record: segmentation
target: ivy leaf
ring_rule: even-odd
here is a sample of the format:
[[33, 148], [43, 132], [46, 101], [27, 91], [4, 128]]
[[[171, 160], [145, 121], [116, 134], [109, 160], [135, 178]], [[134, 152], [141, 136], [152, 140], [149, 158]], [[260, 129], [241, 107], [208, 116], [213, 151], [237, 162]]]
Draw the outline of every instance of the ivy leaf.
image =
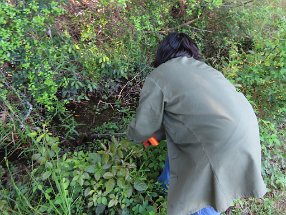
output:
[[115, 180], [113, 179], [109, 179], [106, 184], [106, 193], [110, 193], [113, 189], [115, 185]]
[[138, 180], [136, 180], [134, 184], [134, 188], [138, 191], [140, 192], [145, 191], [148, 187], [146, 183], [142, 181]]

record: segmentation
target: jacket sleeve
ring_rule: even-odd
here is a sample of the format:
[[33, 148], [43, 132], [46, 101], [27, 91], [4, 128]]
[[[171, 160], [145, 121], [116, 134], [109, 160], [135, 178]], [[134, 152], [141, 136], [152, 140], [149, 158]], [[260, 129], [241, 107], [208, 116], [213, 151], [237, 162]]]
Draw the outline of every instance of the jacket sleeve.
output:
[[141, 143], [151, 137], [155, 132], [156, 138], [158, 135], [158, 139], [162, 139], [164, 136], [164, 131], [162, 127], [162, 123], [164, 110], [164, 96], [162, 91], [160, 87], [152, 79], [147, 77], [144, 84], [140, 94], [139, 105], [136, 111], [136, 116], [129, 125], [127, 133], [127, 138], [137, 143]]
[[158, 141], [165, 140], [166, 139], [166, 135], [165, 130], [163, 126], [161, 126], [161, 128], [155, 132], [154, 133], [155, 136]]

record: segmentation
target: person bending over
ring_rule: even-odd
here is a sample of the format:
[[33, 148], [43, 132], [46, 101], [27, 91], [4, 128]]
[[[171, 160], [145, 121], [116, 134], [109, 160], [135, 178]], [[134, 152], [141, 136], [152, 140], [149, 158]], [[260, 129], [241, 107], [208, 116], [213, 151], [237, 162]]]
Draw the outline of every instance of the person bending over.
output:
[[137, 143], [142, 143], [154, 134], [158, 140], [166, 137], [170, 170], [170, 178], [167, 197], [168, 215], [188, 215], [193, 214], [207, 207], [212, 207], [218, 212], [222, 212], [232, 205], [233, 200], [242, 197], [262, 197], [266, 192], [265, 184], [261, 175], [261, 151], [258, 122], [252, 107], [243, 94], [237, 91], [233, 85], [218, 71], [202, 61], [198, 47], [188, 35], [174, 32], [169, 34], [159, 45], [154, 64], [155, 69], [147, 76], [140, 94], [139, 105], [136, 112], [136, 116], [129, 125], [127, 134], [128, 138]]

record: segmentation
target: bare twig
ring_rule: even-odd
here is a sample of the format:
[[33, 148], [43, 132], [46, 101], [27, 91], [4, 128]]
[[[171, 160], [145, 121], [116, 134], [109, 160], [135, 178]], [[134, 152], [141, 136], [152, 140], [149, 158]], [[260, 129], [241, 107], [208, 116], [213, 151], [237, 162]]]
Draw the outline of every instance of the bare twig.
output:
[[248, 0], [250, 1], [243, 2], [239, 4], [232, 4], [234, 5], [230, 4], [226, 4], [222, 5], [224, 7], [233, 8], [247, 5], [248, 4], [254, 2], [254, 0]]
[[200, 18], [195, 18], [197, 19], [190, 20], [184, 23], [182, 23], [182, 24], [175, 27], [166, 29], [165, 31], [169, 31], [167, 32], [172, 31], [173, 31], [184, 26], [187, 26], [193, 23], [199, 19]]
[[202, 29], [196, 27], [188, 26], [186, 27], [188, 27], [195, 30], [200, 31], [212, 33], [213, 31]]
[[99, 101], [96, 107], [98, 109], [99, 109], [99, 105], [102, 103], [108, 105], [110, 105], [113, 110], [114, 110], [114, 106], [113, 108], [114, 103], [110, 103], [100, 100]]
[[131, 80], [127, 81], [127, 82], [122, 88], [119, 94], [118, 95], [118, 99], [120, 99], [122, 95], [123, 90], [125, 89], [128, 84], [129, 83], [133, 81], [139, 74], [136, 74]]
[[[198, 18], [191, 20], [188, 21], [177, 26], [170, 28], [168, 28], [164, 30], [157, 31], [157, 32], [165, 34], [166, 33], [173, 31], [175, 31], [175, 30], [184, 26], [188, 26], [199, 19], [199, 16]], [[149, 30], [147, 31], [143, 31], [146, 33], [150, 33], [154, 32]]]
[[126, 132], [118, 133], [108, 133], [110, 134], [106, 133], [105, 134], [103, 133], [95, 133], [89, 132], [91, 133], [83, 133], [79, 135], [82, 137], [86, 137], [91, 139], [102, 138], [110, 137], [114, 136], [117, 137], [121, 137], [126, 135]]
[[[23, 93], [17, 91], [14, 87], [9, 84], [8, 82], [4, 81], [4, 85], [8, 88], [12, 89], [18, 97], [21, 103], [25, 106], [24, 104], [27, 104], [29, 107], [25, 115], [24, 116], [20, 121], [20, 127], [22, 130], [25, 129], [25, 125], [24, 124], [26, 120], [27, 120], [30, 115], [32, 111], [33, 107], [29, 102], [28, 100], [27, 102], [26, 96], [22, 94]], [[2, 74], [3, 78], [5, 78], [5, 76], [3, 68], [0, 69]]]
[[159, 33], [163, 33], [164, 34], [169, 32], [174, 31], [180, 28], [185, 26], [187, 27], [198, 31], [209, 32], [211, 33], [213, 31], [208, 30], [195, 27], [189, 25], [191, 24], [198, 20], [199, 18], [198, 16], [198, 18], [191, 20], [188, 21], [184, 23], [179, 25], [172, 28], [168, 28], [164, 30], [159, 31]]
[[20, 124], [20, 128], [23, 129], [25, 128], [24, 124], [26, 120], [27, 120], [30, 115], [32, 111], [33, 107], [28, 101], [24, 99], [24, 100], [29, 107], [29, 108], [24, 117], [21, 121]]

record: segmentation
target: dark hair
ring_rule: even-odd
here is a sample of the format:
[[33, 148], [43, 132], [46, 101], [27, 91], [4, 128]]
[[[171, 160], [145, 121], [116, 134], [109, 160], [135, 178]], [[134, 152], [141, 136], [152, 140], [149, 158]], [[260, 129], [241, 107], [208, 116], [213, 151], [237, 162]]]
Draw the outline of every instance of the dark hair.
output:
[[202, 60], [198, 46], [196, 44], [187, 34], [183, 33], [172, 32], [164, 38], [162, 42], [159, 44], [156, 55], [155, 60], [153, 63], [153, 65], [155, 68], [169, 60], [173, 58], [185, 56], [190, 57], [192, 57], [197, 60]]

